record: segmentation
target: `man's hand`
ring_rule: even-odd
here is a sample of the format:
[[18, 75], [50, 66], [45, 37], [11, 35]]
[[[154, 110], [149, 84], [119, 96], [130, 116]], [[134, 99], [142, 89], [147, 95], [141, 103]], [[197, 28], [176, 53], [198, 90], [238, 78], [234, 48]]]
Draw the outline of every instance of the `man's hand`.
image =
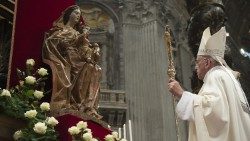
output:
[[175, 96], [179, 98], [181, 98], [182, 95], [184, 91], [180, 85], [179, 82], [173, 79], [170, 79], [168, 84], [168, 88], [171, 93]]

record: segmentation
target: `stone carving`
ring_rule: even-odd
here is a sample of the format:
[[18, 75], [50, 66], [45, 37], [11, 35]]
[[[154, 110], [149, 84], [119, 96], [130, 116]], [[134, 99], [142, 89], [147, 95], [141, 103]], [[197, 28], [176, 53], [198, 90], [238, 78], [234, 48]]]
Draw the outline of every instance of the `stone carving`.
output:
[[81, 6], [83, 15], [85, 19], [87, 25], [91, 27], [91, 31], [96, 32], [106, 31], [110, 33], [114, 33], [114, 23], [110, 16], [105, 11], [98, 7], [93, 5], [89, 5], [87, 4]]
[[153, 17], [153, 13], [150, 8], [151, 6], [151, 2], [149, 1], [137, 0], [139, 1], [127, 1], [123, 3], [126, 3], [124, 7], [125, 7], [126, 12], [124, 13], [127, 13], [125, 17], [127, 20], [131, 20], [130, 21], [139, 23], [146, 19], [149, 19]]

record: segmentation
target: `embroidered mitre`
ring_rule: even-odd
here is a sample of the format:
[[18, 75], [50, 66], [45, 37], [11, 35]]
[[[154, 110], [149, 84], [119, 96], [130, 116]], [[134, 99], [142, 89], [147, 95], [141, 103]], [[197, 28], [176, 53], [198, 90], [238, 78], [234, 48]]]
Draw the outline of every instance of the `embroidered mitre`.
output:
[[209, 27], [205, 29], [203, 33], [199, 48], [197, 56], [198, 55], [208, 55], [215, 59], [215, 58], [219, 57], [220, 58], [224, 58], [225, 49], [226, 39], [226, 32], [225, 27], [222, 27], [219, 31], [212, 35], [211, 36], [210, 29]]

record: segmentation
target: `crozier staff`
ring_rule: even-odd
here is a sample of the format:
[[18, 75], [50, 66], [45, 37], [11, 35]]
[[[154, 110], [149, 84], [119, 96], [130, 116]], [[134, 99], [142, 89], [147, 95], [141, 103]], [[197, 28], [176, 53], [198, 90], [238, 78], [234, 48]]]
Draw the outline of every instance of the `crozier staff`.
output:
[[[169, 79], [170, 81], [174, 79], [175, 79], [175, 77], [176, 73], [174, 64], [173, 59], [173, 51], [171, 39], [170, 29], [171, 28], [167, 25], [166, 24], [164, 37], [165, 39], [166, 49], [168, 56], [168, 68], [167, 73], [169, 77]], [[181, 139], [179, 127], [179, 122], [178, 117], [174, 113], [175, 119], [176, 133], [177, 137], [177, 141], [180, 141]], [[176, 103], [176, 99], [173, 94], [173, 107], [175, 110]]]

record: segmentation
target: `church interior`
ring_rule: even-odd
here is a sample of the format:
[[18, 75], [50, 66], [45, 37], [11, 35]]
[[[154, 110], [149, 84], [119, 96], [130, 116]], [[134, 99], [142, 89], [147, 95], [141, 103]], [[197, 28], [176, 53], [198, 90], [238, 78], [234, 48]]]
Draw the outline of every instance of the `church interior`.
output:
[[[99, 44], [99, 58], [94, 64], [94, 70], [98, 67], [101, 73], [98, 84], [92, 87], [98, 87], [97, 92], [98, 97], [96, 107], [98, 115], [94, 117], [80, 113], [85, 111], [78, 107], [73, 111], [62, 108], [50, 115], [56, 116], [59, 122], [57, 129], [59, 134], [60, 141], [72, 141], [68, 129], [62, 131], [58, 128], [64, 128], [68, 125], [72, 126], [82, 119], [88, 121], [89, 127], [93, 127], [93, 136], [99, 136], [97, 141], [109, 141], [105, 135], [110, 134], [114, 131], [118, 133], [116, 141], [153, 141], [187, 141], [188, 131], [187, 123], [179, 120], [177, 128], [174, 107], [175, 103], [167, 87], [169, 77], [167, 74], [169, 57], [164, 40], [165, 26], [169, 25], [172, 46], [173, 60], [176, 72], [175, 79], [179, 81], [184, 89], [198, 94], [203, 82], [196, 77], [195, 66], [195, 61], [201, 39], [202, 31], [209, 26], [213, 35], [220, 27], [225, 26], [227, 31], [225, 59], [228, 65], [234, 70], [240, 73], [239, 80], [248, 100], [250, 99], [250, 1], [246, 0], [132, 0], [38, 0], [0, 0], [0, 90], [14, 88], [13, 92], [20, 89], [20, 78], [25, 78], [23, 74], [29, 74], [25, 66], [26, 60], [34, 59], [36, 67], [46, 68], [47, 72], [46, 80], [38, 87], [47, 92], [40, 102], [51, 102], [55, 87], [55, 81], [61, 80], [62, 76], [54, 77], [60, 70], [53, 67], [44, 60], [44, 47], [47, 43], [46, 36], [51, 30], [57, 20], [61, 15], [66, 13], [65, 9], [76, 4], [80, 9], [84, 26], [83, 33], [84, 29], [88, 29], [86, 38], [90, 42], [87, 46], [94, 51], [94, 43]], [[27, 123], [20, 118], [14, 119], [9, 118], [5, 114], [1, 98], [0, 99], [0, 141], [13, 141], [13, 134]], [[86, 76], [94, 76], [86, 71]], [[66, 117], [62, 116], [67, 113], [72, 115]], [[57, 84], [58, 89], [62, 84]], [[77, 101], [70, 98], [69, 101]]]

